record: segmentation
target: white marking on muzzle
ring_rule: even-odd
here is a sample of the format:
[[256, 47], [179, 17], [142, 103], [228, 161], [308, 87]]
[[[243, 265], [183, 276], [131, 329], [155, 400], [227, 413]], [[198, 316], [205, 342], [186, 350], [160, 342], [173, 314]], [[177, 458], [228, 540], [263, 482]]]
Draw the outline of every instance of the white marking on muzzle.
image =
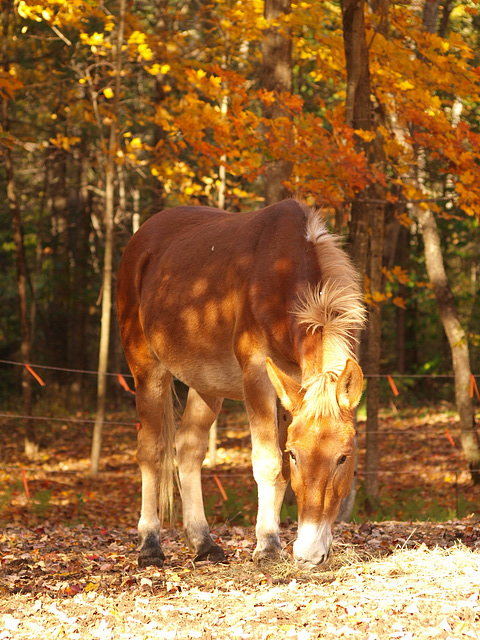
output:
[[318, 523], [307, 522], [299, 524], [298, 536], [293, 546], [293, 554], [296, 564], [303, 567], [313, 567], [324, 562], [328, 558], [329, 552], [333, 537], [331, 531], [330, 523], [326, 519]]

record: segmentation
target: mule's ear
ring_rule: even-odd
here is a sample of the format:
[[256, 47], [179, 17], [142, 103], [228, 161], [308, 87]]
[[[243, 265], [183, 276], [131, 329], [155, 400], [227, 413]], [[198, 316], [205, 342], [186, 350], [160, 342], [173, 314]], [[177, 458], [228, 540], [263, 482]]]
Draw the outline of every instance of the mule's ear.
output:
[[363, 389], [363, 374], [361, 368], [355, 360], [348, 358], [345, 367], [338, 379], [336, 387], [336, 396], [338, 404], [342, 410], [350, 410], [357, 406], [361, 398]]
[[282, 406], [288, 411], [292, 412], [293, 409], [301, 403], [301, 386], [294, 380], [277, 367], [271, 359], [267, 357], [266, 362], [266, 369], [271, 382], [275, 389]]

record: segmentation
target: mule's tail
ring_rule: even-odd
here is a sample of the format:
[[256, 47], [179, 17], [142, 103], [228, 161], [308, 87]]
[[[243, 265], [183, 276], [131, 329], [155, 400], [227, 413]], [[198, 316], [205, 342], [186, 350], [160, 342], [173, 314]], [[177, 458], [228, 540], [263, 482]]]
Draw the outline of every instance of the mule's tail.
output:
[[162, 452], [160, 461], [159, 482], [158, 492], [159, 498], [159, 502], [158, 506], [160, 523], [162, 527], [167, 518], [170, 525], [172, 525], [174, 509], [174, 476], [176, 472], [174, 442], [175, 444], [175, 425], [172, 388], [174, 383], [172, 382], [166, 396], [163, 425], [162, 434]]

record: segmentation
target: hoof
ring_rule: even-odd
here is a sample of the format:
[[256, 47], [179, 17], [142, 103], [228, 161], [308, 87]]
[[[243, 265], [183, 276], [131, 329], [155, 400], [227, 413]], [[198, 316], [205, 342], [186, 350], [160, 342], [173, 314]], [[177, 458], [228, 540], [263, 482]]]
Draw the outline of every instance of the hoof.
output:
[[253, 554], [253, 561], [255, 564], [260, 566], [264, 564], [276, 563], [285, 561], [288, 557], [285, 551], [278, 544], [273, 546], [269, 546], [268, 548], [256, 549]]
[[215, 544], [212, 544], [209, 548], [204, 550], [200, 550], [194, 558], [194, 562], [206, 560], [216, 564], [228, 564], [228, 560], [222, 548]]
[[141, 545], [139, 552], [138, 562], [139, 568], [144, 568], [148, 566], [152, 566], [163, 567], [165, 556], [156, 537], [152, 536], [147, 536]]
[[138, 564], [139, 568], [144, 568], [150, 566], [156, 566], [162, 568], [164, 564], [165, 557], [162, 551], [162, 553], [155, 555], [139, 555]]

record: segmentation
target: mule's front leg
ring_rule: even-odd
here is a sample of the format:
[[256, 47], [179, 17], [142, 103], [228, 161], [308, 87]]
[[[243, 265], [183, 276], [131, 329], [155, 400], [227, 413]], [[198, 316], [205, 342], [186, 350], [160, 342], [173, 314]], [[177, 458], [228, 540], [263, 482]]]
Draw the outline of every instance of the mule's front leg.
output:
[[254, 477], [258, 487], [258, 511], [256, 529], [257, 544], [253, 556], [254, 562], [259, 563], [267, 559], [277, 559], [285, 556], [280, 541], [279, 534], [280, 512], [287, 483], [284, 479], [281, 472], [282, 466], [282, 457], [279, 450], [275, 451], [270, 448], [270, 444], [266, 446], [262, 443], [255, 446], [252, 438], [253, 452], [252, 458]]
[[182, 499], [184, 529], [187, 542], [192, 550], [196, 555], [196, 560], [209, 560], [215, 562], [224, 562], [226, 558], [222, 549], [215, 543], [210, 535], [207, 521], [205, 517], [201, 484], [201, 467], [207, 451], [209, 429], [219, 413], [223, 399], [199, 394], [194, 389], [190, 388], [184, 413], [181, 424], [176, 434], [176, 447]]
[[249, 385], [245, 383], [246, 404], [250, 422], [252, 438], [252, 457], [253, 473], [258, 489], [258, 509], [256, 529], [257, 544], [253, 556], [255, 562], [260, 563], [264, 560], [281, 558], [285, 555], [282, 549], [279, 536], [280, 513], [287, 482], [282, 472], [283, 459], [279, 444], [279, 440], [276, 419], [276, 396], [268, 382], [265, 382], [263, 393], [260, 391], [257, 377], [254, 390], [248, 394]]

